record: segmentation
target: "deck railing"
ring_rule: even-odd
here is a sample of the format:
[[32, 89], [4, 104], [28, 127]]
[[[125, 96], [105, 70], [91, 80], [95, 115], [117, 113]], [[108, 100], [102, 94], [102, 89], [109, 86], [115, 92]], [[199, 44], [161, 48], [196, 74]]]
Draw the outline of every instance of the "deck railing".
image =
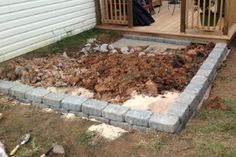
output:
[[186, 29], [194, 29], [208, 31], [212, 31], [217, 32], [215, 31], [223, 32], [224, 21], [225, 13], [224, 14], [225, 6], [225, 0], [186, 0]]
[[132, 0], [96, 0], [96, 3], [97, 13], [99, 13], [98, 18], [100, 18], [100, 21], [98, 21], [102, 24], [110, 24], [123, 25], [127, 25], [132, 26], [133, 15], [132, 6]]

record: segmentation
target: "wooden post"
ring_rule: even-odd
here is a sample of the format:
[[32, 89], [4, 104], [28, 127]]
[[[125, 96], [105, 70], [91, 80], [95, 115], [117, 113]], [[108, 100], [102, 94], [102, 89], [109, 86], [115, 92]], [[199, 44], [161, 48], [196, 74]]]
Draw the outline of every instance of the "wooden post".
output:
[[101, 19], [101, 9], [100, 0], [95, 0], [96, 16], [96, 19], [97, 25], [101, 25], [102, 24]]
[[186, 0], [182, 0], [181, 3], [181, 15], [180, 19], [181, 17], [180, 24], [180, 30], [181, 32], [185, 32], [186, 30]]
[[223, 31], [223, 35], [228, 35], [229, 25], [229, 20], [230, 16], [229, 18], [230, 4], [230, 0], [225, 0], [225, 8], [221, 10], [224, 10], [224, 24]]
[[133, 27], [133, 0], [127, 0], [127, 9], [128, 13], [127, 11], [128, 15], [128, 27], [131, 28]]

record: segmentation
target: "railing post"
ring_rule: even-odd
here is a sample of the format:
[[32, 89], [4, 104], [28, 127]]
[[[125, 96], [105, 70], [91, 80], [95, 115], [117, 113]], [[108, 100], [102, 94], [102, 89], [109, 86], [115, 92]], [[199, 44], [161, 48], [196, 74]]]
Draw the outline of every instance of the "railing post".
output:
[[101, 19], [101, 9], [100, 0], [95, 0], [96, 16], [96, 19], [97, 25], [101, 25], [102, 24]]
[[223, 35], [228, 35], [229, 25], [229, 13], [230, 7], [229, 9], [230, 3], [229, 5], [230, 1], [229, 0], [225, 0], [225, 6], [223, 5], [225, 7], [224, 10], [224, 24], [223, 31]]
[[133, 0], [127, 0], [127, 6], [128, 20], [128, 27], [131, 28], [133, 27]]
[[180, 25], [180, 30], [181, 32], [185, 32], [186, 30], [186, 0], [182, 0], [181, 3], [181, 15], [180, 19], [181, 17], [180, 22], [181, 20]]

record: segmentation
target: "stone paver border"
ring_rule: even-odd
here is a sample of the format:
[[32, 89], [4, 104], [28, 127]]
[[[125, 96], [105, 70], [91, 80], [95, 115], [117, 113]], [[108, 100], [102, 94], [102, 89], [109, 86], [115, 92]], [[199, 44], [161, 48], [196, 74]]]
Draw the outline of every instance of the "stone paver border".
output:
[[228, 49], [226, 44], [218, 43], [204, 62], [197, 73], [193, 78], [190, 83], [171, 106], [166, 113], [154, 113], [147, 111], [138, 110], [116, 105], [99, 100], [83, 98], [79, 96], [73, 96], [64, 94], [52, 93], [43, 88], [34, 88], [30, 86], [10, 81], [0, 80], [0, 92], [7, 94], [21, 101], [27, 102], [33, 105], [41, 107], [46, 107], [65, 112], [73, 113], [80, 116], [96, 119], [96, 120], [129, 130], [137, 130], [144, 131], [151, 129], [173, 133], [181, 131], [194, 112], [195, 112], [215, 77], [217, 72], [217, 69], [223, 61], [227, 54]]
[[163, 38], [155, 36], [146, 35], [145, 37], [145, 35], [139, 36], [141, 35], [128, 34], [124, 34], [123, 37], [127, 39], [139, 40], [146, 41], [156, 42], [169, 44], [182, 45], [186, 45], [186, 46], [190, 44], [192, 42], [188, 40], [186, 40], [173, 39], [167, 38]]

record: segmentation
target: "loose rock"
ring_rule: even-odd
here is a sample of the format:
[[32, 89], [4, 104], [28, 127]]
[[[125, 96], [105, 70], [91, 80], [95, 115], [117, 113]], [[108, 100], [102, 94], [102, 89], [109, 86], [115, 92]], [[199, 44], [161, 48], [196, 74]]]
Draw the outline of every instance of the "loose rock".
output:
[[124, 47], [120, 49], [121, 53], [124, 54], [129, 54], [129, 48], [128, 47]]
[[113, 45], [109, 44], [108, 47], [109, 50], [114, 50], [115, 49]]
[[139, 57], [145, 56], [147, 54], [144, 52], [140, 52], [139, 55]]
[[100, 48], [100, 51], [103, 52], [108, 52], [108, 44], [102, 44]]
[[119, 50], [114, 49], [109, 52], [113, 54], [118, 53], [118, 51]]
[[158, 94], [158, 91], [157, 84], [151, 80], [150, 80], [146, 82], [145, 85], [145, 86], [148, 91], [148, 93], [152, 94], [150, 95], [154, 95]]

